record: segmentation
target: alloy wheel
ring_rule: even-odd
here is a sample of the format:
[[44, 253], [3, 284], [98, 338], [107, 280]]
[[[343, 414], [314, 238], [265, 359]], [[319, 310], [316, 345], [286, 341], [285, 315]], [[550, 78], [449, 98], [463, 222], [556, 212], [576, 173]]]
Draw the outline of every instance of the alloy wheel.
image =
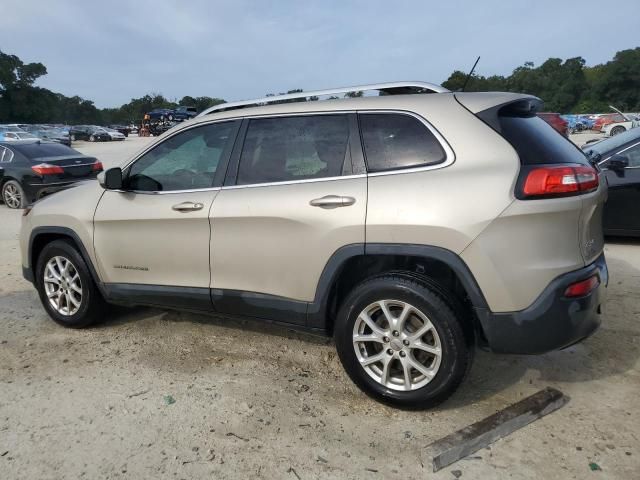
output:
[[441, 340], [434, 326], [426, 315], [413, 305], [397, 300], [381, 300], [367, 306], [356, 319], [353, 330], [353, 346], [359, 363], [369, 376], [384, 387], [399, 391], [411, 391], [421, 388], [430, 382], [438, 372], [442, 358]]
[[9, 183], [4, 186], [3, 193], [3, 197], [5, 204], [11, 208], [15, 209], [19, 208], [22, 202], [22, 196], [20, 191], [18, 187], [12, 183]]
[[70, 260], [62, 256], [54, 256], [47, 263], [44, 270], [44, 286], [46, 295], [52, 308], [61, 315], [68, 316], [74, 315], [80, 307], [82, 300], [83, 291], [79, 273], [76, 268]]

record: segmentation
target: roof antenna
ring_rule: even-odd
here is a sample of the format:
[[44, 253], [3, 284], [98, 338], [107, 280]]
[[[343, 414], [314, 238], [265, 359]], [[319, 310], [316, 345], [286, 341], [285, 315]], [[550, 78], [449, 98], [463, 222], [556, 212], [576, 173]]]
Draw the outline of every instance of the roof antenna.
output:
[[480, 56], [478, 56], [471, 70], [467, 76], [463, 85], [460, 91], [463, 92], [464, 92], [469, 80], [473, 74], [474, 71], [480, 59]]

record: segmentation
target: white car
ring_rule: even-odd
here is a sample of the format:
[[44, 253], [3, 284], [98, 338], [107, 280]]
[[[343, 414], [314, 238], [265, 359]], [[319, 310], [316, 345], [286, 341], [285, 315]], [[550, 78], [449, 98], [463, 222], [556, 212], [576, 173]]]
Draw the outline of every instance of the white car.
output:
[[107, 128], [103, 128], [102, 130], [106, 131], [109, 135], [112, 141], [116, 140], [118, 141], [122, 141], [126, 139], [125, 135], [115, 130]]
[[636, 114], [626, 114], [622, 112], [613, 106], [610, 105], [610, 108], [621, 115], [626, 119], [621, 122], [616, 122], [604, 125], [600, 131], [609, 137], [617, 135], [626, 131], [632, 128], [640, 127], [640, 117]]

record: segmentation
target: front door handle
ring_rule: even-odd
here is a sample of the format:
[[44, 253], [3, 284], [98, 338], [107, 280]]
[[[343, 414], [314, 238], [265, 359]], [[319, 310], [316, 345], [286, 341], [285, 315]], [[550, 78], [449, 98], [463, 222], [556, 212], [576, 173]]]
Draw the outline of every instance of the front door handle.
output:
[[309, 203], [311, 206], [318, 207], [326, 209], [331, 209], [341, 207], [349, 206], [354, 205], [356, 201], [354, 197], [344, 196], [328, 195], [323, 197], [311, 200]]
[[204, 207], [203, 203], [196, 203], [187, 201], [172, 206], [172, 209], [183, 213], [188, 212], [200, 210]]

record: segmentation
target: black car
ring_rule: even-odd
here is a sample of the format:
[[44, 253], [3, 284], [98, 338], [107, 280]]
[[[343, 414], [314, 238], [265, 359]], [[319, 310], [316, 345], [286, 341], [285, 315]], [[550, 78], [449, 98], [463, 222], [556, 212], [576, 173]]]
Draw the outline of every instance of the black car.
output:
[[90, 126], [81, 125], [69, 128], [69, 134], [71, 138], [71, 141], [82, 140], [87, 140], [92, 142], [99, 141], [111, 141], [111, 136], [107, 132], [94, 126]]
[[64, 145], [71, 146], [71, 138], [68, 132], [63, 131], [65, 130], [60, 129], [37, 125], [30, 125], [24, 128], [28, 132], [43, 140], [54, 141], [52, 142], [60, 143]]
[[604, 208], [604, 234], [611, 235], [640, 236], [640, 128], [636, 128], [598, 142], [586, 144], [582, 148], [590, 159], [598, 163], [603, 170], [609, 186], [608, 200]]
[[102, 164], [96, 158], [87, 156], [69, 147], [58, 143], [35, 140], [26, 140], [22, 141], [0, 142], [0, 170], [4, 170], [4, 174], [0, 179], [0, 190], [3, 202], [10, 208], [22, 208], [43, 196], [68, 187], [81, 180], [95, 178], [99, 172], [103, 170]]

